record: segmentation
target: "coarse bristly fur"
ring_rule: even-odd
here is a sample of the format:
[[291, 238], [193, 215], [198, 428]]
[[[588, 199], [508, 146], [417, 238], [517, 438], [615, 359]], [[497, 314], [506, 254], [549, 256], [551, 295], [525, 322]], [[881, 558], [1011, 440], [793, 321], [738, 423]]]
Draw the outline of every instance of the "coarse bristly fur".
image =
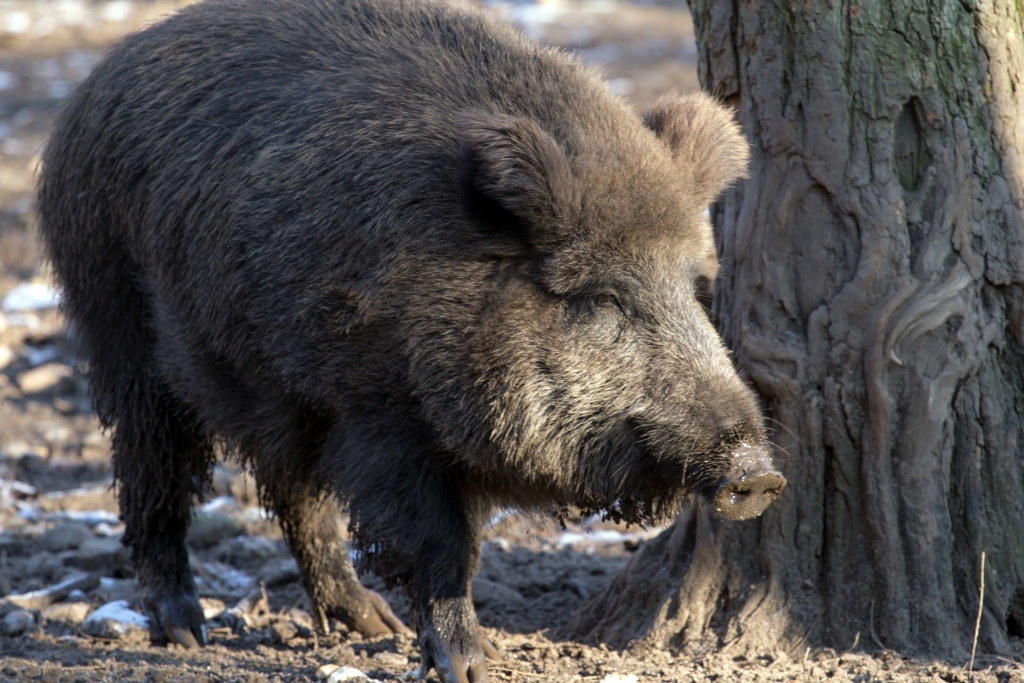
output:
[[349, 508], [354, 543], [370, 569], [409, 588], [426, 659], [447, 681], [481, 679], [479, 644], [467, 586], [475, 567], [480, 526], [496, 506], [601, 510], [628, 521], [658, 520], [675, 511], [686, 493], [714, 494], [738, 444], [765, 440], [755, 398], [737, 376], [697, 297], [698, 282], [715, 279], [712, 229], [701, 212], [745, 167], [747, 148], [728, 112], [703, 94], [662, 101], [643, 121], [580, 64], [472, 11], [429, 0], [207, 0], [123, 41], [106, 56], [68, 101], [45, 152], [39, 195], [41, 226], [70, 316], [84, 344], [97, 414], [113, 432], [115, 470], [126, 534], [157, 627], [202, 632], [184, 541], [192, 500], [210, 473], [214, 443], [221, 442], [253, 468], [266, 502], [280, 517], [321, 624], [333, 615], [368, 633], [402, 628], [379, 597], [359, 587], [330, 514], [333, 499]]

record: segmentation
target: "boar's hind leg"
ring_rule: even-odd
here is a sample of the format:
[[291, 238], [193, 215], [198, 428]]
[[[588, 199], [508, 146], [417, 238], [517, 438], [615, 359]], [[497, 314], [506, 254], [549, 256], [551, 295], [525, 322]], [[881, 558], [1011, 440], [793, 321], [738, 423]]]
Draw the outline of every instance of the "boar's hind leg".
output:
[[119, 500], [122, 517], [126, 525], [124, 544], [130, 548], [145, 606], [150, 613], [152, 634], [155, 640], [165, 638], [188, 648], [206, 643], [203, 613], [190, 570], [185, 538], [191, 514], [192, 499], [208, 475], [213, 456], [209, 441], [203, 436], [190, 412], [167, 393], [148, 385], [150, 374], [140, 370], [123, 390], [120, 414], [114, 419], [113, 460], [115, 476], [119, 483]]
[[329, 630], [329, 618], [337, 618], [349, 628], [369, 637], [411, 631], [396, 617], [383, 597], [360, 584], [336, 521], [337, 507], [332, 497], [318, 498], [305, 492], [276, 491], [272, 493], [274, 511], [279, 519], [293, 555], [300, 569], [303, 586], [309, 598], [312, 612], [320, 630], [326, 634]]

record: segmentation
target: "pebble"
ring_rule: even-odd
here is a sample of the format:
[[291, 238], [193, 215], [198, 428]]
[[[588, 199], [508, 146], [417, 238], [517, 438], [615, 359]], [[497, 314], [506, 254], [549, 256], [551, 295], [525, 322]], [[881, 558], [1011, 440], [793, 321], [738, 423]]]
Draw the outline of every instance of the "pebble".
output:
[[83, 632], [96, 637], [115, 639], [127, 639], [132, 640], [143, 637], [148, 638], [148, 619], [143, 615], [131, 610], [126, 600], [118, 600], [105, 604], [93, 612], [84, 622], [82, 626]]
[[[216, 551], [216, 558], [221, 561], [242, 560], [267, 560], [281, 555], [283, 549], [279, 547], [278, 543], [271, 539], [263, 536], [253, 536], [243, 535], [222, 541]], [[266, 575], [268, 570], [264, 569], [263, 575]]]
[[195, 548], [209, 548], [221, 541], [242, 534], [243, 529], [234, 519], [219, 511], [200, 511], [194, 516], [187, 533], [187, 542]]
[[73, 602], [63, 602], [52, 605], [42, 610], [42, 618], [48, 621], [56, 621], [71, 625], [78, 625], [83, 623], [87, 617], [91, 609], [91, 605], [87, 602], [83, 601], [75, 601]]
[[53, 389], [63, 380], [71, 378], [75, 372], [70, 366], [57, 362], [49, 362], [21, 373], [17, 376], [16, 383], [23, 394], [34, 394]]
[[127, 552], [118, 539], [114, 538], [100, 538], [92, 537], [81, 544], [76, 555], [72, 559], [71, 565], [87, 571], [100, 571], [106, 574], [114, 573], [130, 569]]
[[14, 637], [36, 630], [37, 626], [34, 615], [30, 612], [25, 610], [17, 610], [7, 614], [0, 623], [0, 633], [7, 636]]
[[191, 558], [190, 563], [196, 584], [201, 592], [241, 596], [246, 594], [255, 584], [254, 579], [244, 572], [228, 565], [216, 561], [202, 562], [195, 558]]
[[263, 570], [260, 575], [260, 580], [268, 587], [274, 587], [299, 581], [300, 577], [299, 569], [294, 559], [290, 558], [282, 558], [277, 560], [271, 561], [264, 565]]
[[138, 586], [136, 581], [132, 579], [119, 579], [108, 577], [104, 577], [99, 580], [99, 587], [93, 591], [93, 595], [100, 600], [104, 602], [109, 602], [129, 600], [133, 600], [137, 598], [139, 594]]
[[286, 644], [300, 635], [298, 627], [290, 621], [286, 620], [278, 620], [270, 627], [275, 641], [282, 644]]
[[226, 606], [223, 601], [213, 598], [200, 598], [200, 604], [203, 610], [204, 618], [208, 620], [214, 619], [226, 611]]
[[4, 344], [0, 344], [0, 370], [5, 368], [14, 360], [14, 350], [8, 345]]
[[38, 543], [43, 549], [54, 552], [77, 549], [86, 541], [94, 537], [92, 532], [86, 525], [76, 522], [67, 522], [56, 526], [48, 530], [38, 539]]
[[365, 673], [360, 670], [353, 667], [330, 664], [326, 664], [319, 668], [316, 675], [318, 679], [324, 680], [328, 683], [341, 683], [349, 681], [353, 683], [363, 683], [376, 681], [376, 679], [369, 678]]
[[490, 604], [499, 604], [509, 607], [525, 604], [525, 600], [519, 592], [505, 585], [480, 577], [474, 577], [472, 584], [472, 599], [475, 607], [480, 607]]
[[113, 513], [118, 510], [117, 500], [114, 492], [110, 485], [104, 484], [96, 486], [53, 492], [45, 494], [38, 499], [40, 508], [45, 512], [58, 512], [64, 515], [68, 515], [73, 512], [87, 513], [81, 518], [76, 520], [88, 524], [97, 511], [108, 511], [109, 513], [96, 521], [116, 522], [117, 516]]
[[408, 666], [409, 661], [407, 656], [401, 654], [384, 650], [376, 653], [369, 659], [383, 666], [400, 668]]

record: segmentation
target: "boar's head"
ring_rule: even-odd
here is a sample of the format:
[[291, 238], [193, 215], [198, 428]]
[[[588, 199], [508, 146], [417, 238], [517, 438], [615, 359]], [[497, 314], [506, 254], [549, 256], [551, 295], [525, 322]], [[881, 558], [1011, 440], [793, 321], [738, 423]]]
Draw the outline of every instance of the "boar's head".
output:
[[[489, 276], [482, 313], [467, 334], [470, 348], [466, 362], [480, 407], [476, 442], [465, 448], [467, 465], [518, 504], [556, 502], [630, 521], [654, 521], [675, 514], [685, 495], [699, 493], [725, 518], [744, 519], [759, 515], [783, 489], [786, 481], [772, 466], [757, 399], [737, 374], [706, 310], [718, 266], [707, 206], [745, 170], [748, 148], [729, 112], [703, 95], [663, 101], [643, 121], [596, 123], [583, 132], [552, 134], [531, 118], [488, 113], [468, 113], [460, 120], [466, 144], [462, 183], [469, 214], [504, 237], [515, 236], [520, 247]], [[454, 443], [476, 432], [461, 421]]]

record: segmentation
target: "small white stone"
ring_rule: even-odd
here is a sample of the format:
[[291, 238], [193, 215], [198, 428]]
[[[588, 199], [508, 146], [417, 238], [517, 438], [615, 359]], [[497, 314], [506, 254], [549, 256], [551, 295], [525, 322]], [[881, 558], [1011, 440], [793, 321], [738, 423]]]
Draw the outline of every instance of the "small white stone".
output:
[[13, 89], [17, 87], [19, 83], [19, 79], [17, 75], [11, 72], [5, 71], [0, 71], [0, 91], [5, 91]]
[[409, 665], [408, 658], [404, 655], [389, 651], [380, 651], [371, 656], [371, 660], [383, 666], [398, 668], [403, 668]]
[[73, 376], [74, 372], [72, 368], [61, 363], [51, 362], [24, 372], [18, 375], [17, 382], [19, 388], [23, 394], [33, 394], [54, 388], [64, 379]]
[[226, 606], [223, 601], [213, 598], [200, 598], [200, 604], [203, 610], [204, 618], [208, 620], [215, 618], [225, 612]]
[[44, 620], [61, 622], [73, 625], [81, 624], [86, 619], [91, 607], [87, 602], [82, 601], [80, 602], [64, 602], [55, 604], [45, 608], [42, 611], [42, 616]]
[[321, 680], [325, 680], [329, 678], [332, 674], [340, 668], [340, 666], [335, 664], [324, 664], [317, 670], [316, 674], [317, 678]]
[[31, 612], [22, 610], [16, 610], [6, 615], [0, 623], [0, 633], [13, 637], [26, 633], [35, 629], [36, 625], [34, 617]]
[[343, 666], [334, 671], [327, 679], [327, 683], [342, 683], [346, 681], [352, 681], [355, 683], [360, 683], [363, 681], [373, 681], [362, 671], [353, 667]]
[[14, 353], [9, 345], [0, 344], [0, 370], [1, 370], [8, 366], [14, 360]]

